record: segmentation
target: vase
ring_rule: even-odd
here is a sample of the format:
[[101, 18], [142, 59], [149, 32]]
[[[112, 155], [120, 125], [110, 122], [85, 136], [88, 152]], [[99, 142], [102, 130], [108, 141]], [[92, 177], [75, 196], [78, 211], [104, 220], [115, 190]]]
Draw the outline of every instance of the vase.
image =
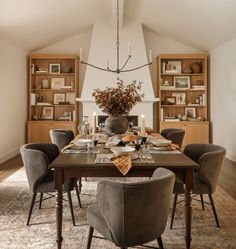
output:
[[123, 134], [128, 130], [129, 124], [128, 120], [122, 115], [111, 115], [113, 116], [109, 116], [105, 121], [105, 132], [107, 132], [109, 134], [113, 133], [114, 134]]
[[194, 74], [195, 73], [201, 73], [202, 68], [202, 64], [199, 62], [194, 62], [196, 63], [192, 63], [191, 68]]

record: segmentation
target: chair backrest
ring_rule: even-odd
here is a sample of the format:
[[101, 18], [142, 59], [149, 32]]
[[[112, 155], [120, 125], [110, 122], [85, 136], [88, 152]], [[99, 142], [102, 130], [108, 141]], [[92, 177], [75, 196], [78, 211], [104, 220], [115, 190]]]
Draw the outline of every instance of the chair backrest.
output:
[[125, 183], [113, 182], [106, 180], [99, 182], [97, 192], [98, 205], [112, 233], [114, 242], [117, 246], [124, 247], [128, 247], [143, 244], [153, 240], [161, 236], [165, 229], [170, 206], [175, 174], [169, 170], [160, 168], [155, 171], [152, 179], [139, 182]]
[[182, 143], [184, 138], [185, 132], [183, 129], [168, 128], [170, 129], [165, 129], [161, 131], [161, 135], [165, 138], [172, 141], [172, 143], [179, 145], [179, 149], [181, 149]]
[[226, 152], [226, 150], [222, 147], [217, 145], [211, 144], [190, 144], [185, 147], [184, 154], [185, 154], [200, 165], [200, 167], [197, 173], [198, 173], [201, 180], [207, 185], [210, 192], [214, 193], [217, 185], [221, 168]]
[[53, 130], [50, 130], [50, 136], [52, 143], [57, 145], [60, 151], [74, 139], [74, 134], [72, 130], [64, 130], [57, 129]]
[[48, 168], [48, 165], [59, 155], [59, 151], [57, 146], [53, 144], [39, 143], [31, 143], [33, 144], [28, 144], [21, 146], [20, 151], [23, 162], [25, 168], [28, 181], [30, 188], [31, 191], [35, 193], [37, 189], [38, 186], [44, 177], [50, 172]]

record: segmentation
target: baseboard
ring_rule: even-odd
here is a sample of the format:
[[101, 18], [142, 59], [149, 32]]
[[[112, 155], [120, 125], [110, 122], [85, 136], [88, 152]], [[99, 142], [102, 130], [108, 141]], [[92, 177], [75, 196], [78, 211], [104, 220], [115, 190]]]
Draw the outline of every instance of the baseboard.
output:
[[232, 161], [236, 162], [236, 155], [234, 153], [228, 152], [227, 151], [226, 158], [227, 158]]
[[0, 155], [0, 164], [6, 161], [15, 156], [19, 153], [19, 147], [18, 147], [14, 149], [9, 152], [5, 153]]

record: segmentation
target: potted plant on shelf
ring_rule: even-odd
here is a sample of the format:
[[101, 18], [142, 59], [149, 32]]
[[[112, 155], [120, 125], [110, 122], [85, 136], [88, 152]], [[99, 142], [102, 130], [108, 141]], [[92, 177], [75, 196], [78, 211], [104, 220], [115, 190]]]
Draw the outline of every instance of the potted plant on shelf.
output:
[[125, 85], [123, 81], [119, 80], [117, 83], [116, 87], [106, 87], [105, 90], [95, 89], [92, 94], [95, 98], [96, 104], [101, 108], [104, 113], [109, 115], [105, 122], [105, 131], [108, 133], [122, 134], [126, 132], [128, 128], [129, 123], [125, 116], [129, 114], [129, 113], [136, 103], [141, 102], [144, 94], [140, 93], [142, 82], [133, 81], [132, 83]]

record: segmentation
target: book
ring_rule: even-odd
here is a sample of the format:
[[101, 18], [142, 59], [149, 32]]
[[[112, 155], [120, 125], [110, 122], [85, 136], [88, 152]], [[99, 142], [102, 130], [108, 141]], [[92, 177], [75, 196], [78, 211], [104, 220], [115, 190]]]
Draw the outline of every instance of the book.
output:
[[175, 121], [180, 121], [180, 119], [176, 118], [165, 118], [165, 121], [169, 122], [170, 120], [170, 122]]
[[32, 93], [31, 94], [31, 102], [30, 100], [31, 104], [32, 105], [36, 105], [37, 103], [37, 96], [39, 95]]
[[49, 106], [52, 104], [45, 102], [38, 102], [37, 105], [44, 106], [46, 105]]

